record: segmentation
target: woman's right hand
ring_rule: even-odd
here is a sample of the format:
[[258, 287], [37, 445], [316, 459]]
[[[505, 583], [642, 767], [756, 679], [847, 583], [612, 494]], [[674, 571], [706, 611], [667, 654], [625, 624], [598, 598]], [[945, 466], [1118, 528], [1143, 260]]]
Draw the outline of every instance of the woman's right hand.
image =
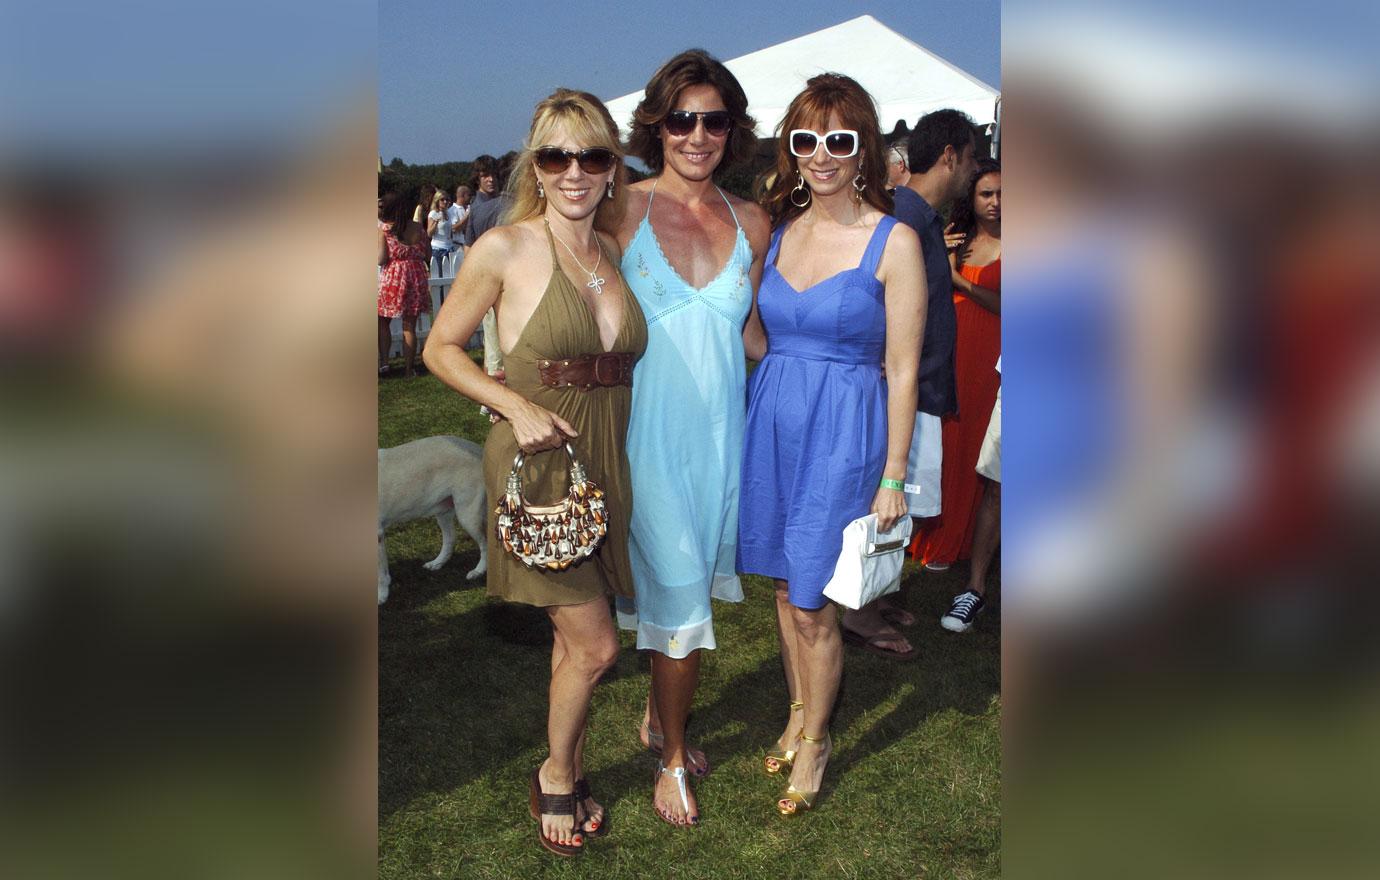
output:
[[578, 432], [567, 422], [559, 416], [535, 404], [528, 402], [508, 416], [516, 441], [524, 454], [531, 454], [541, 451], [558, 448], [569, 438], [579, 437]]
[[908, 516], [908, 509], [905, 496], [901, 491], [887, 488], [879, 488], [874, 497], [871, 507], [870, 512], [877, 515], [879, 531], [888, 531], [904, 516]]
[[949, 223], [944, 230], [945, 247], [949, 251], [955, 251], [962, 247], [967, 236], [962, 232], [953, 232], [955, 223]]

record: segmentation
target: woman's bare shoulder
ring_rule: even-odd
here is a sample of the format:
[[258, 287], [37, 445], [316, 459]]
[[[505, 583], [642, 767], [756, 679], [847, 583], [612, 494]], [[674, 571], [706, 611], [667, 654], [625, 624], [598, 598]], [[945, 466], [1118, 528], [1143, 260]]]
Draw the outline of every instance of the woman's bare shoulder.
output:
[[622, 255], [622, 249], [619, 245], [616, 236], [610, 233], [596, 230], [596, 234], [610, 256], [615, 262], [621, 261]]
[[768, 213], [756, 202], [744, 199], [730, 193], [726, 194], [738, 219], [755, 250], [764, 245], [769, 240], [771, 231], [771, 223]]

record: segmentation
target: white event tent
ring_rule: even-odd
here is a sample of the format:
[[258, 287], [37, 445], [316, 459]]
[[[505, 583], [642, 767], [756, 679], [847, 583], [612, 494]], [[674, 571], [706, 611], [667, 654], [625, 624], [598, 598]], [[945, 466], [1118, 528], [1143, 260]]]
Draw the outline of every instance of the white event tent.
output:
[[[723, 62], [741, 83], [749, 99], [749, 111], [757, 121], [757, 135], [772, 137], [792, 98], [801, 91], [809, 78], [820, 72], [840, 72], [858, 81], [877, 101], [882, 131], [889, 134], [901, 119], [911, 128], [924, 113], [943, 108], [955, 108], [968, 114], [979, 126], [995, 122], [998, 91], [866, 14], [845, 22]], [[623, 135], [628, 135], [632, 113], [645, 94], [641, 90], [606, 102]]]

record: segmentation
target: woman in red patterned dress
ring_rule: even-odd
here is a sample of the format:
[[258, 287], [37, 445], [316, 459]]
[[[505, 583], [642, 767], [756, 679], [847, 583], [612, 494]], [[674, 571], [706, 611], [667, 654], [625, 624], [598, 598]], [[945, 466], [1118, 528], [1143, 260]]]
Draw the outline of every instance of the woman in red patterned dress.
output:
[[431, 247], [425, 224], [414, 219], [414, 193], [395, 191], [384, 196], [379, 209], [378, 264], [382, 269], [379, 280], [378, 313], [379, 375], [386, 375], [388, 353], [391, 346], [391, 322], [393, 318], [401, 318], [403, 327], [403, 352], [406, 376], [413, 376], [416, 351], [416, 321], [419, 314], [430, 311], [429, 270]]

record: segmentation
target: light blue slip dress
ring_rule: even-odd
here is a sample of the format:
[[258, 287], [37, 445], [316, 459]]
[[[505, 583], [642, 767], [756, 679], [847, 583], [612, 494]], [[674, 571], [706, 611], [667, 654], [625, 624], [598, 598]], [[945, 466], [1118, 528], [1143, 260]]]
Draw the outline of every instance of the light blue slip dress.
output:
[[745, 361], [741, 333], [753, 299], [750, 274], [752, 251], [730, 203], [724, 198], [738, 228], [734, 248], [723, 270], [703, 288], [692, 287], [675, 272], [663, 253], [650, 221], [653, 186], [646, 214], [622, 257], [622, 274], [647, 316], [647, 350], [635, 368], [627, 448], [633, 491], [630, 548], [636, 600], [618, 599], [618, 625], [637, 632], [637, 646], [681, 659], [698, 648], [716, 648], [709, 598], [738, 602], [744, 597], [735, 568], [740, 470], [745, 418]]

